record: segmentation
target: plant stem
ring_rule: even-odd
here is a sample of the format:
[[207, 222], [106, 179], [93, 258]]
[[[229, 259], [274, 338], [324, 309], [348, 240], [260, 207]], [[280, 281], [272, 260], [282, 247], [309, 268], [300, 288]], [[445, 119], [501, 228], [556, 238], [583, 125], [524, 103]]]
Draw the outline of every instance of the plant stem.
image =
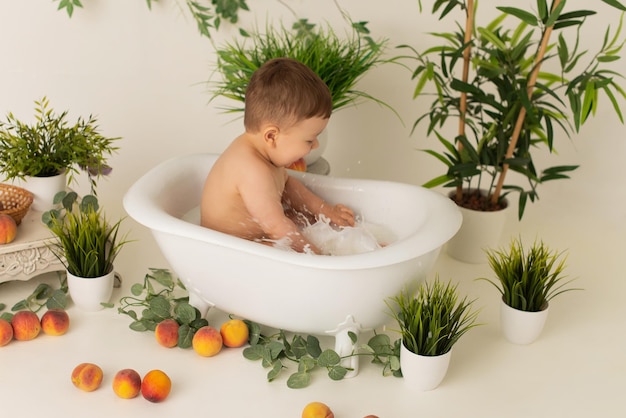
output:
[[[535, 65], [531, 73], [527, 87], [527, 92], [529, 100], [531, 99], [535, 84], [538, 77], [543, 59], [546, 51], [554, 25], [554, 23], [545, 29], [538, 53], [535, 59]], [[505, 156], [505, 160], [511, 158], [516, 147], [524, 122], [526, 114], [526, 107], [521, 107], [510, 143]], [[491, 201], [494, 205], [498, 202], [504, 183], [505, 177], [508, 171], [509, 164], [505, 162], [502, 167], [502, 170], [498, 178], [498, 182], [494, 191], [491, 197]], [[553, 12], [562, 0], [554, 0], [552, 7]]]
[[[470, 44], [472, 37], [474, 18], [474, 0], [468, 0], [466, 14], [466, 23], [464, 40], [463, 65], [462, 82], [467, 83], [469, 76], [469, 68], [471, 56], [471, 49]], [[459, 137], [465, 135], [466, 114], [467, 108], [467, 91], [462, 91], [460, 99]], [[462, 188], [462, 184], [457, 186], [456, 193], [456, 197], [459, 203], [462, 199], [463, 192]], [[458, 141], [458, 150], [462, 151], [462, 143]]]

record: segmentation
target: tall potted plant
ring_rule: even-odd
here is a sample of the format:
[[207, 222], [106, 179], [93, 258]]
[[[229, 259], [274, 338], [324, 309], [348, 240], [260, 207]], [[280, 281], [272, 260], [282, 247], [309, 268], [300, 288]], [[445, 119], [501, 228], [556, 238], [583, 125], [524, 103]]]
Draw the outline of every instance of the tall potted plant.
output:
[[[87, 118], [79, 117], [75, 123], [70, 124], [67, 119], [67, 111], [58, 114], [50, 107], [48, 98], [44, 97], [35, 103], [35, 124], [28, 124], [19, 120], [10, 112], [4, 122], [0, 122], [0, 173], [7, 180], [19, 179], [25, 182], [22, 186], [32, 192], [35, 196], [32, 208], [39, 211], [44, 211], [50, 208], [55, 194], [73, 182], [80, 170], [87, 170], [91, 184], [91, 191], [95, 194], [96, 181], [99, 176], [108, 174], [111, 170], [107, 163], [107, 158], [118, 149], [113, 142], [121, 138], [106, 138], [99, 132], [96, 118], [91, 115]], [[38, 186], [42, 179], [46, 179], [45, 184]]]
[[[465, 21], [456, 25], [458, 31], [434, 33], [443, 42], [421, 53], [406, 45], [412, 52], [408, 57], [417, 60], [413, 76], [416, 81], [415, 97], [435, 94], [430, 109], [415, 120], [413, 131], [424, 122], [427, 126], [427, 133], [436, 135], [441, 147], [425, 150], [445, 165], [446, 171], [426, 183], [427, 187], [443, 186], [455, 189], [449, 196], [463, 209], [464, 225], [449, 245], [448, 250], [459, 243], [459, 238], [468, 239], [474, 249], [464, 256], [461, 249], [455, 250], [452, 255], [465, 261], [479, 262], [484, 259], [483, 249], [497, 244], [502, 228], [496, 228], [490, 241], [480, 243], [465, 236], [468, 228], [477, 230], [482, 236], [489, 235], [482, 226], [472, 226], [468, 220], [472, 213], [498, 211], [507, 206], [507, 196], [511, 193], [519, 194], [518, 219], [522, 218], [528, 201], [538, 199], [537, 187], [544, 182], [567, 178], [577, 165], [562, 165], [539, 169], [533, 159], [539, 152], [553, 152], [560, 131], [567, 136], [579, 129], [598, 109], [600, 95], [606, 96], [619, 119], [623, 122], [618, 97], [626, 97], [625, 92], [616, 81], [621, 75], [610, 69], [610, 63], [618, 59], [624, 41], [621, 37], [621, 23], [614, 31], [609, 27], [603, 28], [604, 40], [596, 52], [581, 49], [579, 41], [596, 12], [592, 10], [568, 10], [565, 0], [537, 0], [536, 6], [528, 10], [514, 7], [496, 7], [502, 14], [484, 26], [476, 26], [476, 3], [472, 0], [436, 0], [432, 10], [442, 20], [458, 8], [462, 11]], [[602, 0], [608, 5], [622, 11], [626, 9], [618, 0]], [[515, 171], [522, 180], [522, 184], [510, 180], [509, 171]], [[449, 119], [454, 119], [459, 129], [449, 129]], [[597, 24], [591, 30], [598, 31]]]
[[[356, 88], [356, 84], [370, 69], [389, 61], [383, 58], [383, 52], [387, 43], [386, 39], [375, 40], [370, 35], [365, 22], [351, 22], [352, 31], [347, 38], [341, 38], [330, 26], [323, 28], [310, 23], [304, 18], [293, 25], [291, 30], [282, 25], [276, 27], [268, 26], [264, 32], [257, 30], [250, 33], [243, 31], [244, 40], [235, 40], [217, 48], [217, 71], [221, 76], [221, 80], [214, 82], [212, 99], [223, 97], [235, 100], [238, 104], [224, 108], [228, 112], [243, 112], [246, 88], [252, 75], [262, 64], [271, 59], [281, 57], [288, 57], [298, 60], [312, 69], [328, 86], [331, 93], [334, 111], [356, 103], [361, 99], [372, 100], [392, 110], [387, 104]], [[306, 160], [309, 165], [315, 162], [323, 153], [326, 141], [321, 139], [319, 148], [312, 151]]]
[[566, 280], [564, 273], [566, 258], [563, 253], [550, 250], [547, 245], [542, 242], [536, 242], [526, 251], [522, 242], [519, 238], [512, 241], [508, 250], [487, 250], [488, 261], [497, 279], [482, 278], [497, 288], [501, 295], [500, 312], [502, 332], [509, 341], [518, 344], [530, 344], [540, 335], [548, 315], [549, 303], [553, 298], [563, 293], [575, 289], [566, 287], [572, 280]]
[[456, 285], [441, 282], [437, 277], [432, 284], [426, 283], [421, 285], [415, 297], [407, 292], [402, 292], [394, 298], [389, 306], [395, 320], [400, 328], [401, 338], [400, 359], [402, 375], [408, 384], [421, 390], [430, 390], [436, 388], [446, 375], [453, 347], [464, 334], [476, 325], [477, 311], [472, 311], [473, 300], [469, 301], [466, 297], [460, 299]]
[[111, 296], [115, 278], [114, 261], [121, 249], [128, 241], [118, 236], [121, 219], [114, 224], [110, 224], [99, 207], [97, 198], [92, 195], [85, 196], [78, 203], [78, 195], [74, 192], [60, 192], [55, 198], [55, 203], [62, 203], [62, 209], [53, 209], [42, 214], [42, 220], [58, 240], [53, 250], [58, 259], [64, 264], [67, 272], [68, 285], [70, 294], [74, 303], [82, 309], [88, 311], [95, 311], [103, 308], [102, 302], [108, 302]]

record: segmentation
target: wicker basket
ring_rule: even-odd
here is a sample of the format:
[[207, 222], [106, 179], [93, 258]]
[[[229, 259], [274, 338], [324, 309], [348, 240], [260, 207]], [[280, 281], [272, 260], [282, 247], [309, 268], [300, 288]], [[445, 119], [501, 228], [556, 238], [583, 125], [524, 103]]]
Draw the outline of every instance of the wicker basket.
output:
[[12, 217], [18, 226], [29, 209], [33, 201], [33, 196], [31, 192], [19, 187], [7, 184], [0, 184], [0, 214], [6, 214]]

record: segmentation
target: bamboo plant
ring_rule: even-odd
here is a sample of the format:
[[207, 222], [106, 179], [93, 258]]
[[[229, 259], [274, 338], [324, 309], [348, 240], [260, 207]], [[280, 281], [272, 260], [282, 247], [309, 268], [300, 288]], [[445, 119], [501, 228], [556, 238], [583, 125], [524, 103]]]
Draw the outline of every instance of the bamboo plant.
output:
[[461, 300], [458, 294], [457, 285], [441, 282], [438, 277], [431, 284], [423, 283], [414, 296], [405, 291], [394, 297], [388, 305], [397, 324], [402, 338], [402, 342], [409, 351], [424, 356], [435, 356], [447, 353], [466, 332], [479, 324], [475, 323], [479, 311], [472, 311], [473, 300], [468, 300], [466, 296]]
[[[424, 150], [446, 165], [446, 172], [425, 183], [427, 187], [439, 186], [457, 188], [451, 197], [461, 206], [477, 210], [497, 210], [505, 206], [507, 193], [519, 193], [518, 219], [522, 218], [527, 202], [538, 199], [537, 186], [547, 181], [569, 178], [576, 165], [552, 166], [539, 171], [534, 159], [537, 152], [553, 152], [561, 130], [568, 137], [599, 111], [601, 94], [605, 96], [619, 119], [623, 123], [619, 99], [626, 97], [626, 93], [616, 81], [622, 75], [610, 69], [611, 63], [619, 59], [624, 40], [621, 36], [622, 20], [614, 31], [610, 26], [605, 28], [603, 40], [596, 52], [581, 49], [582, 30], [597, 12], [590, 9], [568, 11], [565, 0], [538, 0], [530, 11], [515, 7], [495, 7], [502, 14], [484, 26], [476, 26], [476, 3], [472, 0], [434, 0], [432, 11], [442, 20], [458, 8], [463, 13], [465, 24], [458, 23], [456, 32], [440, 32], [432, 34], [443, 43], [420, 52], [407, 45], [402, 46], [412, 52], [407, 57], [417, 61], [412, 76], [416, 83], [414, 98], [434, 95], [429, 111], [416, 118], [413, 131], [423, 122], [427, 122], [427, 133], [435, 135], [443, 148]], [[606, 4], [620, 11], [626, 11], [626, 7], [617, 0], [601, 0]], [[524, 182], [509, 182], [508, 170], [519, 173]], [[448, 127], [448, 118], [458, 118], [458, 129], [455, 134]]]
[[264, 33], [258, 30], [249, 33], [243, 32], [244, 40], [235, 40], [217, 48], [217, 71], [221, 76], [221, 80], [213, 83], [213, 99], [221, 96], [239, 102], [224, 109], [229, 112], [242, 112], [246, 88], [253, 73], [264, 63], [272, 58], [285, 57], [296, 59], [311, 68], [328, 86], [332, 95], [333, 109], [336, 110], [355, 103], [360, 99], [372, 100], [389, 108], [385, 103], [354, 87], [369, 70], [388, 61], [382, 57], [387, 39], [375, 40], [370, 36], [365, 22], [353, 22], [351, 35], [346, 39], [340, 38], [332, 28], [317, 27], [304, 19], [296, 22], [290, 30], [283, 25], [275, 27], [267, 27]]
[[99, 205], [96, 197], [92, 195], [84, 196], [78, 203], [78, 195], [74, 192], [60, 192], [55, 197], [54, 204], [62, 203], [62, 209], [54, 209], [43, 213], [42, 220], [59, 240], [53, 249], [54, 254], [63, 264], [69, 273], [75, 276], [87, 278], [101, 277], [111, 272], [114, 267], [114, 261], [119, 253], [122, 246], [129, 242], [122, 238], [118, 237], [121, 220], [113, 224], [109, 224]]
[[537, 312], [547, 308], [549, 301], [560, 294], [576, 289], [565, 287], [573, 280], [567, 280], [564, 274], [566, 257], [564, 253], [550, 250], [547, 245], [542, 242], [536, 242], [526, 251], [522, 242], [519, 238], [512, 241], [508, 250], [488, 250], [487, 254], [489, 265], [497, 277], [497, 281], [486, 278], [479, 278], [490, 283], [498, 289], [505, 304], [515, 309], [531, 312]]

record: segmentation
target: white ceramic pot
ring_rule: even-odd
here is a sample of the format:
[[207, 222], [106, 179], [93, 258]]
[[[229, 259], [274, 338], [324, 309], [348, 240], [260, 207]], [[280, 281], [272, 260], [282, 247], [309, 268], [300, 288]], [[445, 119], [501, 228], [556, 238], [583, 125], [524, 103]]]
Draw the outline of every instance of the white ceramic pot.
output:
[[24, 180], [16, 179], [15, 184], [28, 190], [32, 193], [34, 198], [30, 209], [41, 212], [47, 211], [53, 208], [53, 201], [54, 197], [57, 193], [66, 189], [67, 183], [67, 177], [65, 172], [58, 175], [47, 177], [26, 177]]
[[436, 388], [443, 380], [447, 372], [451, 356], [452, 350], [442, 355], [436, 356], [425, 356], [416, 354], [408, 350], [402, 342], [400, 353], [401, 370], [405, 383], [410, 387], [422, 391], [428, 391]]
[[498, 246], [506, 219], [508, 208], [498, 211], [492, 211], [488, 212], [472, 210], [459, 207], [463, 218], [462, 224], [458, 232], [447, 244], [447, 253], [452, 257], [462, 262], [475, 264], [487, 262], [485, 250], [494, 248]]
[[85, 311], [91, 312], [98, 311], [104, 308], [103, 303], [108, 303], [111, 297], [114, 285], [115, 273], [114, 270], [104, 276], [93, 278], [87, 278], [79, 277], [67, 272], [67, 277], [69, 293], [75, 305]]
[[548, 315], [549, 305], [544, 310], [536, 312], [530, 312], [514, 309], [501, 300], [500, 318], [502, 331], [505, 337], [511, 342], [517, 344], [529, 344], [535, 341], [541, 333], [545, 324]]

